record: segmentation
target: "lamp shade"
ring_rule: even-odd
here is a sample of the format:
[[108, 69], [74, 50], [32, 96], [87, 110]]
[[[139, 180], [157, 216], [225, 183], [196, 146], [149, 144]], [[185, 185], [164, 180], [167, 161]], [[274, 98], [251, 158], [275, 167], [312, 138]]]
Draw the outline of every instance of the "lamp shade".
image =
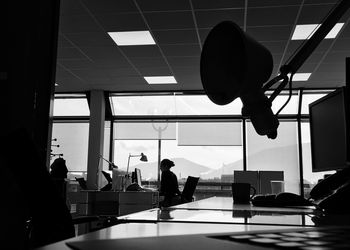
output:
[[231, 21], [223, 21], [215, 26], [209, 33], [204, 43], [200, 61], [200, 72], [202, 84], [205, 91], [210, 100], [216, 104], [223, 105], [228, 104], [245, 92], [251, 92], [252, 89], [260, 89], [263, 84], [270, 78], [273, 67], [273, 61], [272, 56], [269, 50], [242, 31], [238, 25]]
[[230, 21], [223, 21], [215, 26], [209, 33], [204, 43], [200, 61], [200, 72], [203, 88], [206, 94], [213, 103], [220, 105], [227, 105], [238, 97], [242, 100], [243, 106], [242, 111], [242, 115], [251, 119], [253, 125], [256, 131], [260, 135], [266, 135], [270, 138], [276, 138], [277, 134], [278, 120], [271, 110], [271, 102], [264, 94], [262, 87], [265, 82], [269, 80], [273, 67], [273, 61], [272, 56], [269, 50], [242, 31], [238, 25]]
[[141, 152], [141, 156], [140, 161], [147, 162], [148, 161], [147, 156], [142, 153]]

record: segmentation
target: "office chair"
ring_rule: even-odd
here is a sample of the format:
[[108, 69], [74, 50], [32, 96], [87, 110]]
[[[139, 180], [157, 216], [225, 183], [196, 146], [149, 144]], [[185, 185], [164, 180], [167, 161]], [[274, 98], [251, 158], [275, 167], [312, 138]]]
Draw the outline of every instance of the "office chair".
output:
[[188, 176], [188, 177], [184, 186], [184, 188], [181, 195], [181, 202], [184, 203], [190, 202], [194, 200], [193, 195], [194, 193], [199, 180], [199, 177]]
[[[21, 197], [20, 205], [11, 203], [6, 203], [8, 214], [4, 214], [5, 225], [12, 223], [21, 228], [21, 232], [27, 232], [17, 238], [17, 245], [29, 247], [37, 247], [76, 236], [75, 235], [74, 223], [83, 223], [92, 221], [99, 218], [93, 217], [77, 218], [74, 222], [62, 196], [59, 192], [51, 178], [43, 160], [40, 158], [34, 142], [28, 132], [23, 129], [19, 129], [0, 139], [0, 153], [1, 165], [6, 169], [5, 173], [9, 173], [4, 178], [12, 178], [13, 188], [4, 191], [16, 196]], [[13, 219], [17, 217], [19, 212], [22, 218], [20, 221]], [[19, 154], [24, 161], [17, 161]], [[15, 235], [9, 235], [9, 238], [15, 238]]]

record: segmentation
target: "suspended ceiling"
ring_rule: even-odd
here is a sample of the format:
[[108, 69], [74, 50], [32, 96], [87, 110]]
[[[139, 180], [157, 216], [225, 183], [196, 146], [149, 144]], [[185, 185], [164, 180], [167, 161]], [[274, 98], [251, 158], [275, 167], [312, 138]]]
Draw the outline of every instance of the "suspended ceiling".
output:
[[[280, 66], [284, 64], [303, 42], [290, 40], [296, 24], [319, 24], [337, 1], [333, 0], [61, 0], [61, 4], [56, 81], [56, 92], [78, 92], [99, 89], [118, 92], [151, 91], [172, 91], [203, 90], [199, 73], [201, 48], [210, 29], [222, 20], [230, 20], [236, 23], [251, 36], [264, 45], [271, 51], [274, 61], [274, 71], [272, 76], [276, 75]], [[294, 83], [294, 88], [331, 88], [345, 85], [345, 58], [350, 56], [350, 10], [338, 21], [346, 24], [336, 38], [324, 40], [298, 71], [312, 74], [308, 81]], [[117, 46], [107, 33], [119, 31], [149, 30], [157, 45], [129, 46]], [[178, 83], [150, 85], [144, 80], [143, 76], [170, 76], [174, 76]]]

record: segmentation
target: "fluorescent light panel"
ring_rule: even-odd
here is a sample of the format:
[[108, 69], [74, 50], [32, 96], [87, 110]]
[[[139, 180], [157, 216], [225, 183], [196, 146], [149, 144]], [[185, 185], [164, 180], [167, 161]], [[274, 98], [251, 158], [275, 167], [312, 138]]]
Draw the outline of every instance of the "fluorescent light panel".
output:
[[[319, 28], [320, 24], [305, 24], [303, 25], [297, 25], [295, 29], [291, 40], [302, 40], [309, 39], [315, 31]], [[327, 35], [325, 38], [326, 39], [334, 39], [337, 35], [341, 29], [343, 27], [344, 23], [337, 23], [333, 28]]]
[[295, 73], [293, 77], [293, 82], [296, 81], [307, 81], [311, 75], [311, 73]]
[[172, 76], [147, 76], [149, 77], [144, 77], [144, 78], [148, 83], [149, 84], [177, 84], [177, 83], [176, 79]]
[[114, 41], [118, 46], [124, 46], [143, 45], [154, 45], [156, 44], [152, 36], [149, 31], [126, 31], [124, 32], [108, 32], [108, 34]]

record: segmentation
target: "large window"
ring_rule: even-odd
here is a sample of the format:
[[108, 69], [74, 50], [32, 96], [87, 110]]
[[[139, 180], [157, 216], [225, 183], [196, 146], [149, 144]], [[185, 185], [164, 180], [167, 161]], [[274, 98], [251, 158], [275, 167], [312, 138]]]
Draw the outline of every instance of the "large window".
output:
[[51, 163], [58, 157], [62, 157], [66, 160], [66, 164], [69, 171], [68, 178], [73, 179], [77, 176], [81, 176], [86, 177], [88, 148], [89, 126], [88, 116], [90, 115], [90, 112], [85, 94], [55, 94], [54, 105], [53, 111], [54, 119], [52, 131]]
[[[279, 115], [278, 139], [272, 140], [257, 134], [249, 120], [245, 120], [241, 115], [242, 104], [239, 98], [227, 105], [222, 106], [212, 103], [206, 95], [202, 94], [163, 93], [145, 94], [110, 94], [111, 107], [114, 118], [113, 122], [106, 122], [104, 142], [104, 158], [113, 160], [116, 165], [122, 170], [126, 170], [129, 156], [144, 153], [148, 157], [148, 162], [141, 162], [138, 157], [131, 157], [129, 163], [129, 171], [133, 171], [136, 167], [141, 169], [143, 181], [157, 182], [159, 159], [168, 158], [174, 160], [176, 165], [173, 169], [182, 183], [189, 175], [200, 176], [202, 182], [212, 182], [209, 188], [214, 188], [214, 183], [233, 182], [233, 170], [283, 171], [286, 191], [300, 193], [300, 157], [302, 156], [304, 191], [307, 197], [309, 190], [325, 175], [333, 172], [312, 173], [311, 162], [308, 115], [308, 105], [333, 90], [313, 90], [297, 91], [293, 90], [291, 99]], [[54, 120], [53, 135], [60, 147], [52, 147], [53, 153], [63, 153], [70, 171], [86, 171], [87, 165], [88, 126], [89, 109], [85, 95], [74, 94], [70, 95], [56, 95], [54, 110]], [[272, 109], [275, 114], [287, 100], [289, 92], [283, 91], [273, 102]], [[302, 117], [301, 128], [301, 141], [298, 141], [298, 123]], [[107, 162], [103, 160], [103, 169], [108, 170], [109, 166]], [[301, 107], [298, 106], [300, 95], [302, 98]], [[298, 150], [299, 143], [301, 143], [302, 154]], [[245, 134], [243, 134], [243, 120], [245, 124]], [[268, 97], [272, 92], [266, 92]]]
[[268, 171], [283, 171], [284, 173], [285, 191], [296, 193], [300, 193], [299, 182], [300, 184], [299, 176], [299, 172], [297, 138], [297, 125], [296, 121], [280, 121], [277, 138], [273, 140], [269, 139], [265, 136], [261, 136], [256, 133], [251, 123], [247, 122], [247, 170]]
[[120, 168], [125, 170], [127, 166], [128, 155], [140, 154], [141, 152], [147, 155], [148, 159], [148, 163], [142, 163], [134, 159], [130, 163], [130, 169], [131, 171], [136, 167], [141, 169], [143, 179], [148, 180], [158, 180], [158, 158], [162, 159], [168, 158], [174, 161], [176, 165], [172, 170], [177, 174], [178, 178], [184, 180], [189, 176], [199, 176], [203, 180], [220, 180], [222, 175], [232, 175], [234, 169], [243, 169], [243, 155], [241, 131], [241, 121], [215, 121], [211, 122], [203, 121], [190, 121], [185, 122], [115, 122], [115, 146], [114, 157], [115, 161]]
[[203, 95], [158, 95], [148, 96], [144, 95], [136, 96], [130, 96], [116, 95], [111, 97], [112, 108], [114, 115], [119, 116], [177, 116], [190, 115], [194, 116], [209, 115], [240, 115], [242, 106], [240, 99], [237, 99], [228, 105], [222, 106], [217, 105], [211, 102], [207, 96]]
[[74, 117], [88, 116], [90, 115], [90, 111], [88, 105], [85, 95], [77, 94], [63, 95], [57, 94], [55, 96], [53, 113], [54, 117], [67, 116], [76, 116]]
[[[59, 147], [52, 147], [52, 153], [57, 154], [63, 154], [63, 158], [66, 160], [66, 164], [69, 171], [76, 172], [82, 172], [87, 170], [87, 162], [88, 144], [89, 126], [88, 122], [55, 122], [53, 125], [52, 134], [52, 138], [58, 140], [53, 142], [54, 145], [59, 145]], [[59, 156], [53, 156], [52, 161], [57, 157]]]

